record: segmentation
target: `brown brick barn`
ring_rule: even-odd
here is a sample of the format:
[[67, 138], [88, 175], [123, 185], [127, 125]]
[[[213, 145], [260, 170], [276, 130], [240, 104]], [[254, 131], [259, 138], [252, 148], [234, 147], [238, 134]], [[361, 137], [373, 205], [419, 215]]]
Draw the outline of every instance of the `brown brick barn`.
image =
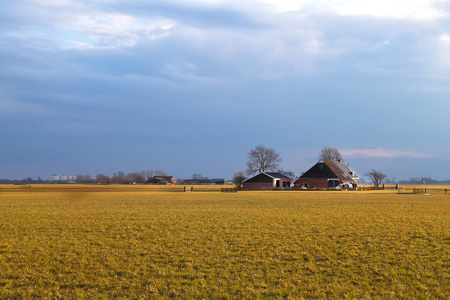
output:
[[286, 188], [291, 186], [291, 179], [283, 174], [275, 172], [262, 172], [248, 179], [243, 182], [243, 188], [254, 189], [281, 189]]

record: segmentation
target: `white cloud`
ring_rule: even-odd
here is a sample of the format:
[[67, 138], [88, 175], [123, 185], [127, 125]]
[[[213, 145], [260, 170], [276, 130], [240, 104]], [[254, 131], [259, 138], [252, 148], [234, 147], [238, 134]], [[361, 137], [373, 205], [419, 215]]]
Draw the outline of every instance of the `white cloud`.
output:
[[448, 34], [443, 34], [439, 36], [439, 39], [442, 44], [446, 46], [450, 46], [450, 35]]
[[87, 50], [92, 49], [99, 48], [89, 43], [76, 41], [68, 40], [67, 43], [62, 43], [64, 49], [68, 49]]
[[269, 5], [273, 7], [275, 12], [280, 12], [297, 11], [307, 9], [312, 9], [318, 11], [334, 11], [342, 15], [364, 15], [383, 18], [416, 19], [422, 20], [427, 19], [433, 19], [444, 16], [444, 12], [440, 11], [435, 7], [435, 3], [444, 2], [447, 0], [357, 0], [318, 0], [314, 1], [308, 0], [258, 0], [261, 2]]
[[[450, 34], [445, 33], [440, 35], [436, 38], [438, 46], [438, 50], [435, 54], [432, 67], [433, 73], [429, 76], [435, 79], [442, 78], [448, 79], [448, 68], [450, 64]], [[446, 89], [448, 87], [448, 83], [444, 83]]]
[[77, 15], [74, 19], [68, 26], [72, 31], [77, 31], [83, 35], [80, 37], [86, 39], [79, 41], [72, 41], [76, 44], [79, 43], [80, 45], [89, 44], [90, 46], [104, 48], [127, 47], [131, 47], [136, 45], [140, 38], [144, 38], [155, 39], [164, 36], [175, 24], [175, 22], [164, 18], [159, 18], [149, 21], [145, 21], [130, 15], [122, 14], [114, 14], [97, 12], [89, 15]]
[[275, 8], [275, 12], [279, 12], [296, 11], [300, 10], [302, 7], [304, 2], [310, 2], [308, 1], [302, 1], [282, 0], [259, 0], [263, 3], [268, 4], [273, 7]]
[[388, 0], [349, 0], [347, 1], [335, 1], [331, 6], [331, 8], [343, 15], [369, 15], [377, 17], [384, 17], [406, 19], [433, 19], [444, 16], [443, 12], [439, 11], [434, 5], [438, 1], [422, 0], [394, 0], [396, 1]]
[[181, 64], [166, 64], [161, 68], [161, 72], [171, 78], [177, 81], [181, 80], [190, 83], [206, 85], [218, 85], [229, 84], [223, 80], [212, 77], [202, 76], [197, 74], [200, 70], [195, 64], [188, 62]]
[[65, 6], [72, 4], [72, 1], [70, 0], [35, 0], [35, 3], [39, 5], [46, 6], [62, 7]]
[[398, 158], [402, 157], [415, 158], [431, 158], [436, 156], [431, 154], [421, 153], [416, 152], [402, 151], [387, 149], [378, 148], [376, 149], [349, 149], [340, 151], [344, 157], [354, 157], [377, 158]]
[[[51, 15], [51, 8], [45, 9], [49, 16], [42, 16], [26, 27], [20, 33], [27, 40], [32, 40], [40, 39], [56, 45], [63, 49], [82, 49], [82, 50], [99, 48], [104, 49], [112, 49], [122, 47], [134, 47], [141, 39], [150, 40], [155, 40], [167, 36], [178, 23], [173, 20], [158, 16], [147, 18], [131, 14], [117, 12], [112, 13], [94, 9], [82, 4], [73, 4], [69, 5], [63, 5], [59, 14]], [[42, 6], [47, 6], [52, 5], [52, 1], [41, 1], [37, 3]], [[9, 30], [8, 35], [19, 34]], [[41, 22], [45, 19], [44, 23]]]

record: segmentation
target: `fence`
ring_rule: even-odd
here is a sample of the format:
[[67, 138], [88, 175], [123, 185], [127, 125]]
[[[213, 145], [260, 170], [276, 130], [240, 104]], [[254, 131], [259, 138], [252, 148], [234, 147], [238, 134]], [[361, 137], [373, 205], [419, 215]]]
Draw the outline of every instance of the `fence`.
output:
[[444, 188], [446, 189], [428, 188], [419, 188], [413, 187], [412, 189], [406, 188], [400, 188], [398, 192], [400, 194], [449, 194], [450, 196], [450, 189]]
[[291, 188], [287, 189], [288, 188], [283, 188], [265, 187], [240, 187], [236, 190], [241, 191], [277, 191], [292, 190]]
[[[369, 186], [359, 186], [352, 188], [335, 188], [313, 187], [291, 187], [290, 190], [297, 191], [384, 191], [389, 192], [389, 191], [400, 194], [424, 194], [428, 193], [439, 194], [450, 194], [450, 189], [444, 188], [441, 189], [437, 188], [428, 188], [402, 187], [398, 185], [380, 185], [379, 187]], [[281, 191], [285, 189], [277, 188], [242, 188], [242, 187], [237, 190], [242, 191]]]
[[373, 186], [360, 186], [359, 185], [358, 190], [370, 191], [375, 190], [398, 190], [402, 188], [397, 184], [395, 185], [386, 185], [384, 184], [377, 187]]
[[238, 189], [236, 188], [221, 188], [221, 192], [238, 192]]
[[[292, 190], [297, 191], [339, 191], [343, 189], [330, 188], [318, 187], [292, 187]], [[350, 190], [352, 190], [351, 188]]]

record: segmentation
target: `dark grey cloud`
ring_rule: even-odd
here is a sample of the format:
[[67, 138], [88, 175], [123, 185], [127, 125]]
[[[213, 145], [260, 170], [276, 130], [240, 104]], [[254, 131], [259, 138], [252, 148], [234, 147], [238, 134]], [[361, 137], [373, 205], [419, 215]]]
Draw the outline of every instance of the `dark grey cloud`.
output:
[[[439, 37], [450, 32], [447, 18], [430, 21], [419, 21], [339, 15], [331, 12], [295, 12], [275, 14], [256, 6], [253, 11], [225, 4], [114, 2], [81, 2], [69, 7], [38, 6], [26, 1], [8, 1], [0, 14], [0, 105], [0, 127], [9, 129], [0, 134], [5, 147], [0, 151], [2, 166], [0, 177], [48, 176], [52, 173], [111, 173], [120, 169], [131, 172], [140, 169], [166, 169], [177, 177], [186, 177], [193, 173], [202, 173], [207, 176], [229, 176], [245, 167], [246, 151], [258, 144], [265, 144], [284, 152], [286, 169], [302, 170], [315, 161], [317, 150], [324, 146], [352, 149], [379, 148], [444, 155], [450, 148], [450, 143], [441, 137], [448, 135], [448, 68], [450, 61], [445, 61], [445, 47]], [[425, 159], [418, 164], [410, 158], [411, 166], [406, 168], [404, 162], [355, 160], [355, 168], [365, 171], [371, 163], [388, 168], [390, 175], [403, 176], [429, 169]], [[155, 20], [167, 20], [168, 26], [153, 25]], [[92, 23], [76, 17], [92, 15]], [[436, 169], [436, 177], [444, 177], [445, 173]]]

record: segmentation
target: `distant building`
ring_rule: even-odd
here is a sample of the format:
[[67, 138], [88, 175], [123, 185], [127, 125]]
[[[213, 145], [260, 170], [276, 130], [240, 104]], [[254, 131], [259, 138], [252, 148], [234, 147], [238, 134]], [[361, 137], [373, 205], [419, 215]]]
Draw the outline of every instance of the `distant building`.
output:
[[186, 179], [180, 180], [179, 184], [194, 185], [225, 185], [228, 183], [226, 179], [222, 178], [214, 178], [212, 179]]
[[176, 182], [173, 176], [154, 176], [146, 181], [147, 184], [159, 184], [164, 185], [171, 184], [175, 184]]
[[216, 184], [214, 185], [227, 185], [228, 183], [226, 179], [224, 178], [214, 178], [210, 180], [212, 181]]
[[76, 175], [60, 175], [52, 174], [51, 177], [51, 181], [56, 182], [63, 182], [76, 181], [77, 177]]
[[318, 188], [337, 189], [343, 186], [351, 187], [355, 187], [358, 183], [359, 178], [354, 174], [356, 173], [352, 171], [340, 161], [327, 160], [323, 159], [318, 162], [307, 171], [299, 177], [299, 179], [294, 182], [294, 186], [298, 187], [311, 188]]
[[291, 186], [291, 179], [285, 175], [280, 173], [274, 172], [262, 172], [244, 181], [242, 185], [245, 190], [245, 188], [254, 189], [280, 189], [287, 188]]

